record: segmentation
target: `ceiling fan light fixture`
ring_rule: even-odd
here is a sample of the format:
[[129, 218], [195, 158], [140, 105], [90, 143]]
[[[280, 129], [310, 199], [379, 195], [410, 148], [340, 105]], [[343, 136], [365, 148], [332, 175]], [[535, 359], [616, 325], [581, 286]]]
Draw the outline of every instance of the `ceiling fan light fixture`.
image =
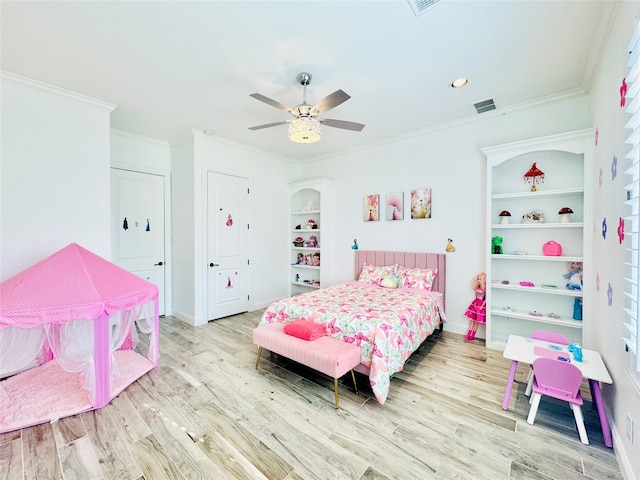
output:
[[293, 142], [300, 143], [315, 143], [321, 139], [321, 124], [317, 119], [310, 117], [300, 117], [289, 122], [289, 137]]

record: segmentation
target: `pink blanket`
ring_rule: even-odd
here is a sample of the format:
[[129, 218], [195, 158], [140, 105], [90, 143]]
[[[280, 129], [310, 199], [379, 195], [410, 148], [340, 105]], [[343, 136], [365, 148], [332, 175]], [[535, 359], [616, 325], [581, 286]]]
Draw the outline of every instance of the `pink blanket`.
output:
[[404, 363], [428, 336], [446, 319], [440, 293], [414, 289], [389, 289], [358, 282], [349, 282], [321, 289], [275, 302], [268, 307], [263, 314], [260, 324], [279, 322], [290, 322], [297, 319], [305, 319], [324, 324], [329, 334], [346, 342], [353, 343], [361, 347], [361, 363], [370, 368], [370, 382], [378, 403], [383, 404], [388, 396], [391, 376], [403, 369]]

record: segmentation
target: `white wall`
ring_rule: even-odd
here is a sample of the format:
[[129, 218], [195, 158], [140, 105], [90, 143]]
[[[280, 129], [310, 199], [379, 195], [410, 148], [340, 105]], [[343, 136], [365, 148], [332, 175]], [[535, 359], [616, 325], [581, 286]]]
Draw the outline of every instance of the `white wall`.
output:
[[[598, 143], [594, 152], [594, 171], [592, 188], [594, 193], [593, 264], [592, 271], [596, 278], [592, 299], [594, 325], [593, 332], [594, 348], [600, 351], [613, 379], [613, 385], [604, 385], [603, 391], [609, 415], [612, 420], [614, 444], [618, 460], [627, 479], [640, 478], [640, 457], [637, 453], [640, 440], [640, 392], [625, 369], [631, 355], [625, 352], [623, 339], [625, 315], [623, 309], [627, 305], [624, 291], [627, 286], [624, 278], [629, 274], [625, 265], [630, 239], [628, 235], [621, 245], [616, 231], [619, 220], [630, 212], [625, 205], [625, 186], [631, 179], [623, 173], [631, 163], [625, 157], [630, 147], [623, 142], [630, 134], [625, 125], [630, 117], [620, 106], [619, 87], [627, 72], [626, 64], [628, 57], [626, 46], [634, 27], [634, 20], [640, 12], [640, 1], [620, 2], [614, 22], [591, 88], [590, 101], [593, 113], [593, 126], [598, 128]], [[633, 443], [626, 437], [626, 417], [628, 413], [634, 420]], [[617, 157], [617, 165], [615, 178], [612, 171], [613, 157]], [[606, 239], [602, 234], [602, 223], [605, 218], [607, 223]], [[612, 293], [609, 304], [609, 285]]]
[[114, 106], [4, 72], [1, 79], [1, 135], [0, 280], [5, 280], [71, 243], [76, 243], [107, 259], [111, 258], [110, 216], [109, 125], [109, 113]]
[[288, 207], [289, 201], [287, 184], [295, 177], [298, 167], [288, 162], [194, 130], [172, 144], [174, 238], [173, 242], [174, 262], [174, 314], [187, 323], [198, 325], [206, 323], [206, 215], [206, 184], [208, 171], [240, 176], [248, 178], [250, 191], [250, 310], [266, 307], [270, 302], [288, 295], [288, 271], [289, 253], [288, 246], [289, 232]]
[[[360, 249], [430, 252], [444, 252], [448, 238], [452, 238], [456, 251], [447, 256], [447, 330], [465, 334], [469, 326], [463, 312], [475, 296], [470, 282], [486, 265], [485, 224], [486, 160], [479, 148], [581, 129], [589, 126], [586, 96], [576, 96], [532, 106], [526, 109], [485, 113], [468, 122], [440, 128], [379, 145], [375, 148], [350, 153], [303, 166], [301, 179], [323, 177], [336, 180], [336, 200], [333, 218], [335, 235], [334, 244], [339, 246], [334, 255], [337, 280], [353, 279], [353, 239], [357, 237]], [[406, 209], [410, 190], [417, 188], [432, 188], [432, 219], [412, 220], [406, 211], [404, 221], [391, 221], [363, 222], [363, 195], [380, 193], [382, 201], [387, 192], [404, 191]], [[478, 336], [485, 336], [482, 329]]]

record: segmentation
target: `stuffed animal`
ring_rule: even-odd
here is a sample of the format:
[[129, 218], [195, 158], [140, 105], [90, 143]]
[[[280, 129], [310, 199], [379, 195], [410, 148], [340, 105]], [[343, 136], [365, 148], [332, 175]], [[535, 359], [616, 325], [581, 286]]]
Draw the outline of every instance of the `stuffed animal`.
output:
[[562, 276], [567, 280], [566, 288], [573, 290], [582, 290], [582, 262], [569, 262], [568, 266], [569, 270], [568, 272]]
[[307, 247], [313, 248], [317, 248], [318, 246], [317, 238], [315, 235], [311, 235], [308, 242], [306, 244]]
[[503, 238], [498, 236], [492, 238], [492, 253], [495, 254], [502, 254], [503, 252], [502, 244]]
[[314, 210], [314, 206], [312, 201], [308, 201], [306, 204], [306, 205], [302, 210], [303, 212], [307, 212], [312, 211]]
[[307, 223], [307, 229], [312, 229], [317, 228], [314, 219], [309, 219]]

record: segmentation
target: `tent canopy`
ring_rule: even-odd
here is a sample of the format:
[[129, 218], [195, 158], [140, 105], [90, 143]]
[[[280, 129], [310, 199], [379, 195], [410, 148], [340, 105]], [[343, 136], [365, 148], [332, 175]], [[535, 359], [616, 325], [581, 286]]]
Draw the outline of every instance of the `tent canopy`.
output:
[[106, 314], [110, 315], [123, 309], [127, 310], [157, 298], [159, 290], [156, 286], [96, 255], [77, 244], [72, 243], [47, 258], [0, 284], [0, 328], [15, 326], [22, 328], [30, 328], [43, 323], [61, 324], [76, 319], [95, 320]]

